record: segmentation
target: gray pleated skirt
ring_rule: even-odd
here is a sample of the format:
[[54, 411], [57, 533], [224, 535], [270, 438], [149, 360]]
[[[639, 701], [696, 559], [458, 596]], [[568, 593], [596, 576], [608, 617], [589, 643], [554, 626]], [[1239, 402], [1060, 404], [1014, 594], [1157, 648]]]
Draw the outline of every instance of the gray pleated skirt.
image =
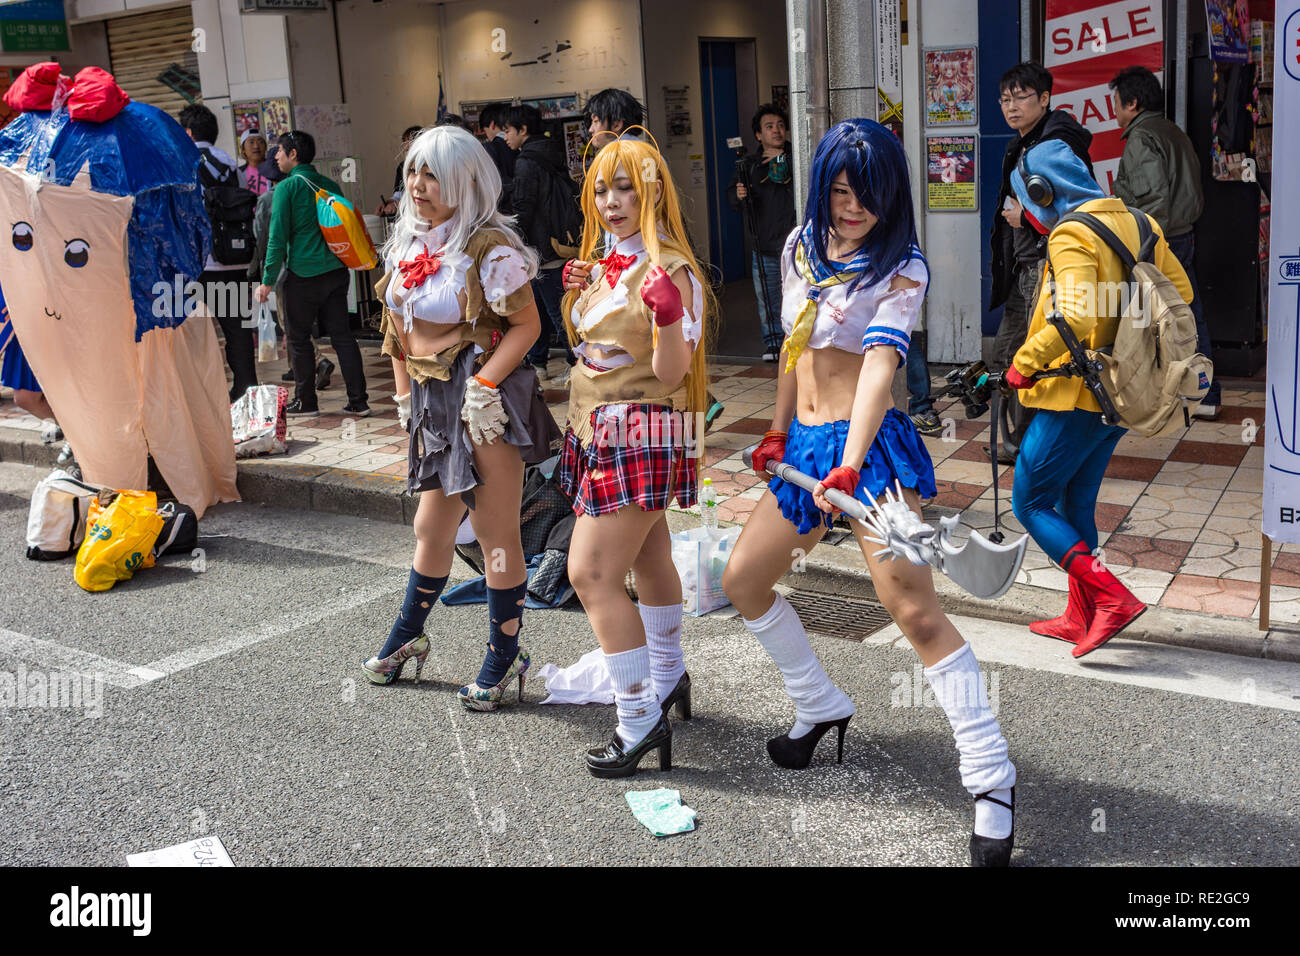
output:
[[[482, 482], [474, 463], [474, 447], [461, 416], [466, 384], [474, 373], [474, 351], [467, 347], [453, 364], [450, 381], [432, 380], [425, 384], [411, 381], [411, 419], [408, 452], [408, 490], [412, 493], [439, 489], [450, 495], [462, 494], [467, 505], [474, 507], [472, 490]], [[499, 384], [503, 406], [508, 418], [504, 440], [517, 447], [525, 464], [537, 464], [550, 457], [552, 443], [560, 439], [561, 433], [542, 396], [535, 369], [524, 363]]]

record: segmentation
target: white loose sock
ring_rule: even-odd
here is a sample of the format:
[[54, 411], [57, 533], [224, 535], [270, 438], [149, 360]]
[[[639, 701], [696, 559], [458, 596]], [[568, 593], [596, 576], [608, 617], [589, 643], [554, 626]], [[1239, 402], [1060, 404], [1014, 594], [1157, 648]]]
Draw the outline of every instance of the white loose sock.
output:
[[681, 643], [683, 606], [680, 602], [666, 606], [649, 606], [638, 602], [638, 609], [643, 622], [649, 654], [651, 677], [656, 695], [661, 702], [672, 692], [685, 672]]
[[814, 653], [798, 615], [782, 595], [776, 594], [773, 606], [757, 620], [742, 619], [745, 625], [770, 655], [783, 676], [787, 693], [796, 705], [796, 720], [788, 735], [793, 739], [806, 735], [816, 723], [841, 719], [856, 712], [852, 701], [831, 682]]
[[[986, 687], [976, 659], [968, 642], [962, 647], [925, 670], [925, 675], [952, 726], [959, 755], [959, 766], [963, 786], [973, 795], [988, 793], [1008, 804], [1012, 803], [1010, 788], [1015, 785], [1016, 771], [1008, 756], [1008, 746], [989, 704]], [[1013, 815], [1009, 809], [987, 800], [978, 800], [976, 804], [976, 819], [974, 831], [977, 835], [999, 839], [1011, 836]]]
[[604, 656], [615, 688], [615, 702], [618, 719], [617, 732], [626, 749], [633, 747], [647, 736], [661, 719], [659, 699], [655, 693], [650, 671], [650, 660], [647, 647], [643, 647]]

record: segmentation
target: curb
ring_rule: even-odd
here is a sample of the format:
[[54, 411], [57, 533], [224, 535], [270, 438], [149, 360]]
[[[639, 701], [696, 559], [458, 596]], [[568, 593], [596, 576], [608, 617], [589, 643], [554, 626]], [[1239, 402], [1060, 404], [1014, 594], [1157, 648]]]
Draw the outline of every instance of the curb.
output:
[[[405, 479], [324, 466], [275, 464], [253, 459], [239, 460], [237, 486], [243, 502], [353, 516], [406, 525], [411, 525], [419, 500], [405, 493]], [[1152, 606], [1121, 635], [1126, 639], [1253, 657], [1300, 663], [1300, 630], [1259, 631], [1256, 621]], [[1022, 626], [1058, 612], [1064, 599], [1063, 592], [1016, 583], [1003, 597], [993, 602], [975, 598], [941, 575], [934, 575], [935, 587], [945, 612]], [[787, 574], [781, 583], [799, 591], [872, 600], [878, 599], [860, 551], [823, 545], [806, 558], [804, 570]], [[39, 440], [16, 436], [13, 429], [0, 429], [0, 460], [47, 468], [53, 467], [61, 445], [43, 445]], [[699, 521], [694, 514], [669, 510], [670, 531], [693, 526]]]

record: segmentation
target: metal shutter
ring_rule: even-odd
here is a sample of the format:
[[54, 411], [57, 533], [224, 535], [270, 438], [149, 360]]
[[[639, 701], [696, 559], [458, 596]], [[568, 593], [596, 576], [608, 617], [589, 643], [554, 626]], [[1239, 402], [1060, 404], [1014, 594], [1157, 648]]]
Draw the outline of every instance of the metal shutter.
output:
[[198, 70], [197, 54], [191, 50], [193, 25], [190, 7], [186, 6], [107, 20], [107, 32], [112, 72], [117, 82], [133, 100], [153, 105], [174, 116], [190, 102], [182, 95], [157, 78], [174, 65], [192, 74], [197, 84]]

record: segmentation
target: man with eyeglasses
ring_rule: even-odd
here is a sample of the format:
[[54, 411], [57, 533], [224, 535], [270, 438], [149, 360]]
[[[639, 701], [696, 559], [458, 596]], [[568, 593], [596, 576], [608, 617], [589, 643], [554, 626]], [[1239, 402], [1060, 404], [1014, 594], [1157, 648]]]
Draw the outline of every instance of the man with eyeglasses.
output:
[[[1041, 269], [1046, 256], [1046, 240], [1022, 219], [1022, 208], [1011, 188], [1011, 176], [1023, 151], [1037, 143], [1060, 138], [1086, 165], [1089, 175], [1095, 175], [1088, 152], [1093, 135], [1064, 110], [1050, 108], [1053, 79], [1049, 71], [1035, 62], [1023, 62], [1009, 69], [1000, 79], [1000, 104], [1007, 123], [1017, 133], [1009, 140], [1004, 158], [998, 208], [990, 238], [992, 247], [990, 310], [1006, 304], [990, 357], [991, 369], [1004, 372], [1025, 340], [1041, 280]], [[1011, 432], [999, 450], [999, 460], [1006, 464], [1014, 463], [1020, 442], [1034, 413], [1013, 396], [1007, 403]]]

